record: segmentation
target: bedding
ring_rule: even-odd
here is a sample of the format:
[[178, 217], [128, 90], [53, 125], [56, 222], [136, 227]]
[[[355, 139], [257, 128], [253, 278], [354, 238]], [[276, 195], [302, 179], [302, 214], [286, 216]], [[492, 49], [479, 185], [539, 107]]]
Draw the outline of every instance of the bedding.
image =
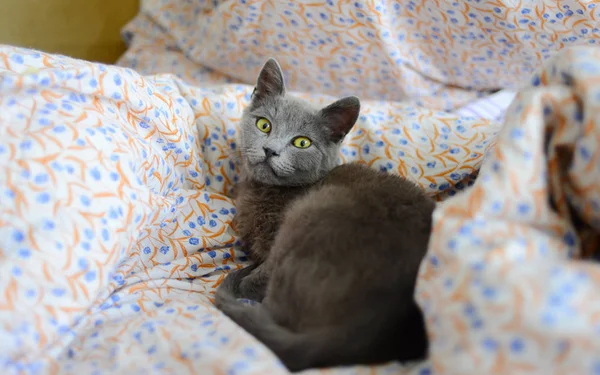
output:
[[[253, 60], [277, 52], [289, 72], [298, 58], [285, 53], [273, 30], [278, 22], [300, 23], [282, 1], [142, 1], [142, 12], [126, 31], [131, 50], [113, 67], [15, 47], [0, 46], [0, 371], [4, 374], [283, 374], [287, 372], [269, 351], [213, 307], [212, 295], [227, 271], [247, 264], [232, 222], [235, 207], [228, 193], [238, 178], [237, 122], [253, 88]], [[438, 210], [428, 257], [423, 264], [417, 290], [433, 345], [430, 360], [405, 364], [309, 371], [348, 374], [592, 373], [596, 369], [597, 265], [577, 258], [593, 256], [580, 250], [580, 239], [595, 239], [596, 119], [600, 57], [594, 47], [569, 48], [548, 61], [548, 56], [569, 44], [596, 44], [598, 32], [593, 21], [598, 14], [586, 2], [561, 2], [559, 11], [550, 2], [537, 2], [535, 7], [431, 2], [432, 10], [417, 4], [388, 9], [375, 1], [343, 4], [334, 9], [328, 2], [303, 3], [315, 17], [321, 11], [339, 18], [364, 19], [347, 36], [363, 41], [372, 29], [382, 36], [393, 24], [398, 56], [424, 50], [422, 58], [392, 64], [383, 60], [369, 74], [356, 74], [352, 63], [325, 68], [324, 80], [302, 79], [296, 72], [287, 78], [297, 95], [319, 104], [334, 100], [343, 90], [358, 91], [364, 104], [357, 124], [342, 146], [340, 162], [360, 161], [383, 171], [402, 174], [443, 202]], [[487, 21], [494, 36], [486, 39], [492, 54], [483, 64], [458, 64], [448, 48], [428, 34], [427, 44], [411, 39], [422, 27], [440, 28], [439, 34], [464, 38]], [[497, 120], [461, 115], [460, 108], [493, 89], [520, 90], [502, 126]], [[245, 11], [263, 16], [264, 46], [230, 51], [229, 32], [250, 31], [252, 23], [229, 27]], [[462, 9], [456, 22], [416, 22], [429, 13]], [[313, 77], [319, 70], [309, 63], [316, 56], [298, 62], [303, 76]], [[340, 44], [322, 51], [334, 61], [349, 52]], [[338, 77], [331, 72], [357, 78], [352, 85], [334, 83]], [[461, 55], [476, 48], [457, 42], [454, 48]], [[390, 53], [396, 44], [372, 43]], [[389, 85], [374, 85], [373, 80], [388, 77]], [[383, 61], [398, 80], [383, 74]], [[511, 43], [510, 59], [500, 52]], [[325, 23], [310, 29], [332, 31]]]
[[[40, 369], [64, 373], [188, 372], [217, 373], [283, 373], [275, 358], [212, 306], [212, 293], [228, 269], [246, 264], [244, 254], [239, 251], [237, 234], [231, 224], [236, 209], [227, 193], [238, 178], [236, 126], [253, 86], [241, 85], [194, 87], [171, 75], [142, 76], [130, 69], [101, 65], [5, 46], [0, 51], [2, 65], [0, 104], [2, 179], [0, 242], [3, 260], [0, 264], [0, 283], [3, 293], [0, 321], [0, 355], [6, 370], [31, 372]], [[397, 103], [365, 101], [359, 121], [346, 140], [339, 157], [343, 161], [359, 160], [383, 171], [407, 175], [432, 195], [465, 188], [458, 182], [475, 172], [499, 124]], [[298, 94], [319, 104], [335, 100], [332, 96]]]
[[546, 59], [561, 49], [579, 45], [594, 45], [598, 43], [600, 9], [595, 2], [586, 0], [484, 1], [479, 0], [459, 1], [444, 0], [406, 1], [363, 0], [353, 1], [314, 0], [290, 1], [250, 0], [142, 0], [142, 12], [123, 30], [131, 47], [119, 62], [146, 74], [172, 72], [195, 84], [224, 80], [253, 84], [257, 72], [269, 56], [277, 57], [289, 85], [300, 91], [323, 93], [335, 96], [356, 95], [364, 99], [411, 102], [432, 109], [454, 110], [498, 89], [519, 90]]
[[468, 191], [444, 202], [435, 212], [433, 233], [427, 256], [421, 267], [416, 296], [425, 313], [428, 332], [433, 339], [430, 350], [434, 374], [506, 374], [525, 373], [548, 374], [597, 374], [600, 370], [600, 299], [597, 294], [600, 284], [599, 248], [600, 172], [598, 166], [600, 131], [600, 49], [580, 47], [564, 51], [531, 78], [529, 87], [521, 91], [510, 109], [503, 127], [483, 164], [476, 182]]

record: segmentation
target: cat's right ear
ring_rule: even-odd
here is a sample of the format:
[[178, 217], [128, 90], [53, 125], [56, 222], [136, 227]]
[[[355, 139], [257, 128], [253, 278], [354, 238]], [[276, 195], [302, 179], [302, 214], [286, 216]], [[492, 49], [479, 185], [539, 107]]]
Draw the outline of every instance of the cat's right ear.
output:
[[276, 59], [270, 58], [263, 67], [259, 75], [255, 89], [252, 95], [252, 100], [259, 100], [271, 97], [281, 96], [285, 94], [285, 85], [282, 71]]
[[326, 120], [326, 125], [330, 132], [330, 139], [336, 143], [340, 142], [355, 124], [358, 118], [360, 110], [360, 100], [354, 96], [350, 96], [339, 100], [322, 109], [320, 112], [321, 116]]

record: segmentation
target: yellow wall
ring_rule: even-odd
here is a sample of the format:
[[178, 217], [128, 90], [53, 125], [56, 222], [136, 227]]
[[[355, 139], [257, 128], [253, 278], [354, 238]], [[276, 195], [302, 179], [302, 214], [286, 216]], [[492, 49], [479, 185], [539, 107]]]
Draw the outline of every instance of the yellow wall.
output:
[[88, 60], [112, 63], [124, 52], [125, 46], [120, 37], [120, 30], [137, 12], [139, 8], [139, 0], [0, 0], [0, 44], [8, 44], [32, 48], [48, 52], [57, 53]]

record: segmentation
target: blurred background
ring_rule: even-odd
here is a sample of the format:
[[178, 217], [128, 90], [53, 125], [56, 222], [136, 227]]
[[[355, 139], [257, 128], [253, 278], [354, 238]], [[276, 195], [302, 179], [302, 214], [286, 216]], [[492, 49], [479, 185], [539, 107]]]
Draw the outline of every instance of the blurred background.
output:
[[8, 44], [36, 49], [48, 52], [62, 54], [77, 58], [106, 63], [113, 63], [125, 52], [126, 47], [120, 35], [120, 29], [137, 14], [139, 7], [139, 0], [0, 0], [0, 44]]

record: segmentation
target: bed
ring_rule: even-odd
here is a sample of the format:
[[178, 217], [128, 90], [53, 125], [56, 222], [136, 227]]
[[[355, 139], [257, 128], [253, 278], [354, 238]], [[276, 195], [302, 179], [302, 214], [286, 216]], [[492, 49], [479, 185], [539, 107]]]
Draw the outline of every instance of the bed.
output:
[[258, 71], [268, 56], [275, 56], [283, 67], [289, 87], [308, 100], [323, 104], [345, 94], [359, 95], [363, 104], [360, 119], [341, 149], [340, 162], [359, 161], [386, 172], [403, 174], [439, 200], [429, 252], [421, 267], [416, 297], [426, 317], [431, 343], [430, 357], [423, 362], [306, 371], [310, 374], [415, 374], [596, 373], [600, 370], [599, 271], [595, 260], [600, 207], [598, 157], [600, 95], [599, 10], [587, 1], [484, 2], [272, 1], [265, 0], [213, 1], [144, 0], [139, 14], [122, 32], [130, 47], [114, 67], [16, 47], [0, 46], [0, 338], [0, 366], [2, 374], [284, 374], [288, 372], [267, 349], [213, 307], [213, 293], [228, 270], [246, 265], [232, 221], [236, 208], [228, 193], [239, 178], [237, 124]]

